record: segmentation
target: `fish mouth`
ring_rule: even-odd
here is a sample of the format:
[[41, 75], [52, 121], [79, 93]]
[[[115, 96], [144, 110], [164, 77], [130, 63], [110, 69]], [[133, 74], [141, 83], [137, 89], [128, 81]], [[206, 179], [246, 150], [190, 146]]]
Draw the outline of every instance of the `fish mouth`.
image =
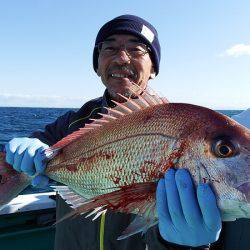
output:
[[247, 183], [244, 183], [241, 185], [236, 188], [246, 196], [247, 202], [250, 202], [250, 182], [245, 182]]

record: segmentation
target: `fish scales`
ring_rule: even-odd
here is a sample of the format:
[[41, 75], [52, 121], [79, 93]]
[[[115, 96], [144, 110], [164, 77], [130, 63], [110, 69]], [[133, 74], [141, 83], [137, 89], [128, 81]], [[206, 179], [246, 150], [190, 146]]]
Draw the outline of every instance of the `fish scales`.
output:
[[[75, 187], [78, 191], [83, 182], [88, 196], [92, 192], [93, 196], [99, 194], [114, 190], [112, 188], [137, 182], [154, 181], [159, 178], [160, 171], [159, 170], [164, 164], [168, 164], [166, 160], [171, 151], [171, 146], [176, 139], [174, 133], [171, 134], [171, 126], [161, 118], [166, 116], [164, 107], [159, 107], [155, 106], [143, 112], [136, 112], [104, 126], [86, 135], [77, 142], [71, 143], [67, 153], [67, 147], [60, 160], [60, 155], [48, 165], [46, 172], [48, 176], [69, 185], [73, 186], [72, 179]], [[60, 166], [60, 174], [55, 166]], [[176, 124], [172, 132], [176, 132]], [[84, 145], [79, 151], [79, 145]], [[69, 155], [69, 160], [64, 161]], [[72, 154], [75, 157], [72, 161]], [[79, 155], [74, 154], [78, 151]], [[72, 163], [75, 167], [71, 168]], [[170, 131], [167, 135], [166, 131]]]
[[56, 164], [60, 166], [58, 170], [54, 170], [56, 165], [49, 165], [46, 172], [49, 177], [60, 180], [61, 182], [65, 180], [65, 184], [72, 185], [73, 183], [67, 182], [74, 179], [74, 184], [77, 185], [84, 182], [84, 188], [90, 191], [95, 195], [102, 193], [106, 193], [107, 189], [127, 185], [136, 182], [155, 181], [159, 176], [159, 169], [167, 152], [165, 151], [166, 139], [161, 136], [152, 134], [153, 135], [141, 135], [130, 137], [120, 140], [115, 140], [115, 141], [93, 149], [87, 149], [86, 152], [82, 152], [81, 156], [75, 159], [74, 163], [76, 167], [72, 168], [68, 166], [72, 164], [72, 160], [68, 162], [64, 161], [62, 164], [59, 160]]

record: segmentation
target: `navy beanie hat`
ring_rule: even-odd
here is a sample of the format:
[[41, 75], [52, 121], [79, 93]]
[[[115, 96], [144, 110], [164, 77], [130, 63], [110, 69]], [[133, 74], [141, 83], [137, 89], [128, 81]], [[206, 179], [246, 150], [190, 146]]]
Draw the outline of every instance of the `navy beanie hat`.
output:
[[153, 63], [156, 75], [159, 73], [159, 67], [161, 54], [161, 50], [156, 29], [147, 21], [137, 16], [131, 15], [122, 15], [113, 19], [102, 26], [98, 33], [96, 38], [94, 51], [93, 54], [93, 66], [95, 71], [97, 71], [98, 65], [98, 60], [99, 54], [97, 46], [99, 43], [105, 41], [105, 39], [112, 35], [117, 34], [130, 34], [135, 36], [139, 38], [141, 42], [147, 45], [150, 49], [149, 53]]

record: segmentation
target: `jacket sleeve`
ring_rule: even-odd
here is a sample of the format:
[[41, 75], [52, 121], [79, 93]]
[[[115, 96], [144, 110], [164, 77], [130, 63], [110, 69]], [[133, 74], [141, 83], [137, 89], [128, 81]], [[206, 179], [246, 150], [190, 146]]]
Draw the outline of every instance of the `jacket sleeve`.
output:
[[54, 144], [60, 140], [67, 135], [68, 129], [68, 127], [71, 121], [71, 117], [72, 117], [74, 113], [73, 111], [69, 111], [55, 120], [54, 122], [47, 125], [45, 127], [44, 131], [39, 130], [32, 133], [30, 137], [32, 138], [36, 138], [40, 140], [44, 143], [50, 146]]

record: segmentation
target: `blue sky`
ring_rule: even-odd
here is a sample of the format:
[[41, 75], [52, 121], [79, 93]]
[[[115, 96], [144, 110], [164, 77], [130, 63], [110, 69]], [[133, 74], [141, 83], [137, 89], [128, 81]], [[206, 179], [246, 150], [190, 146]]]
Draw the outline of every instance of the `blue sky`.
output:
[[85, 1], [45, 0], [0, 1], [0, 106], [73, 107], [79, 107], [89, 99], [102, 95], [104, 87], [92, 68], [92, 54], [95, 37], [101, 26], [107, 21], [119, 15], [127, 13], [138, 15], [152, 23], [158, 31], [162, 50], [162, 58], [160, 68], [160, 73], [154, 80], [150, 82], [150, 86], [165, 96], [172, 102], [183, 102], [196, 104], [218, 109], [247, 109], [250, 105], [250, 1], [215, 0], [171, 1], [167, 0], [141, 1], [129, 0], [125, 1], [97, 0]]

